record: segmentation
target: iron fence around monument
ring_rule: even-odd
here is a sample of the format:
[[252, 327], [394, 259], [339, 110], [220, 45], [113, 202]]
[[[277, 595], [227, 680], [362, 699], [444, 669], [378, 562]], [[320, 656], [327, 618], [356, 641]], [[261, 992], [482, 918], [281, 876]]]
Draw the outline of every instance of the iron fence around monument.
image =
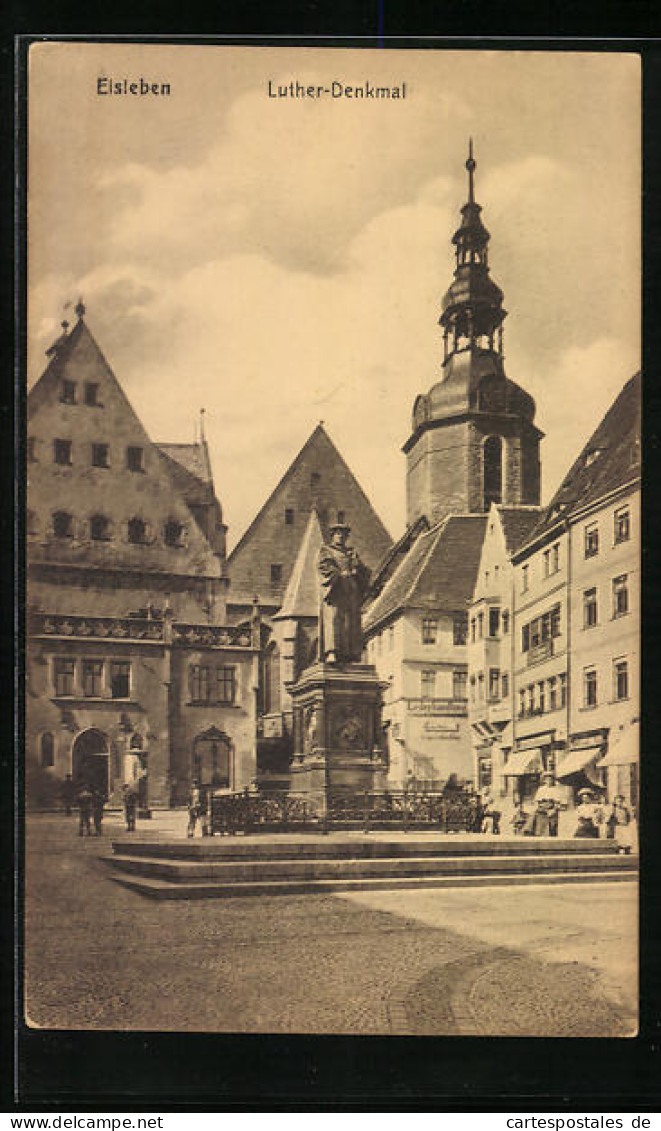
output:
[[330, 795], [325, 811], [309, 796], [280, 791], [207, 794], [204, 827], [207, 835], [268, 832], [323, 831], [346, 829], [436, 830], [448, 833], [478, 831], [481, 823], [480, 799], [477, 794], [467, 790], [417, 793], [404, 790], [396, 791], [338, 793]]

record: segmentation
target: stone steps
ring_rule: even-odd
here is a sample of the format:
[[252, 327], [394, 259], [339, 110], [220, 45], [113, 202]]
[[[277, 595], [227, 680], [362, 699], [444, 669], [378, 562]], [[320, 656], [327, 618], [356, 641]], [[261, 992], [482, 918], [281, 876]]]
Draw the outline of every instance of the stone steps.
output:
[[465, 889], [509, 885], [529, 885], [629, 881], [636, 880], [637, 874], [635, 867], [626, 870], [605, 872], [600, 870], [540, 873], [496, 873], [476, 875], [455, 875], [412, 877], [365, 878], [351, 879], [344, 878], [300, 881], [269, 881], [222, 883], [212, 881], [176, 883], [171, 881], [135, 875], [114, 873], [111, 879], [147, 897], [162, 900], [225, 898], [255, 896], [297, 895], [355, 891], [461, 887]]
[[218, 898], [227, 896], [380, 889], [419, 886], [442, 886], [628, 879], [636, 877], [637, 858], [618, 854], [616, 845], [598, 841], [463, 839], [443, 838], [391, 840], [368, 837], [331, 840], [323, 837], [311, 841], [299, 838], [238, 841], [234, 838], [170, 843], [120, 841], [112, 844], [113, 853], [107, 860], [113, 879], [154, 898]]

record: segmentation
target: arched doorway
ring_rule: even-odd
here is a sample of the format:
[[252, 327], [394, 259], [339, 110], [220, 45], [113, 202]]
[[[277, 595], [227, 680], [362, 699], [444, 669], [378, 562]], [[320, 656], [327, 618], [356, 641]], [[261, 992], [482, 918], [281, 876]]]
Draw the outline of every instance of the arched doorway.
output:
[[229, 788], [232, 780], [232, 743], [227, 734], [213, 727], [198, 736], [194, 743], [192, 776], [203, 786], [210, 786], [214, 788]]
[[101, 792], [107, 797], [109, 790], [109, 747], [107, 737], [100, 731], [93, 727], [80, 733], [75, 739], [72, 752], [72, 775], [75, 786], [79, 787], [84, 784], [97, 791]]

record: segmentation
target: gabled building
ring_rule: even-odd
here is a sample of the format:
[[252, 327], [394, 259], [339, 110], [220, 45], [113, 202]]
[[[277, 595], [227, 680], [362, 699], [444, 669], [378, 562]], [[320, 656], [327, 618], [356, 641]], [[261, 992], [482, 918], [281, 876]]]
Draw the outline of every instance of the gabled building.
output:
[[185, 800], [192, 776], [227, 787], [246, 786], [255, 775], [255, 695], [259, 639], [254, 625], [231, 627], [226, 624], [225, 526], [214, 489], [206, 443], [159, 446], [151, 441], [89, 329], [80, 302], [75, 327], [65, 330], [48, 352], [48, 366], [29, 394], [27, 414], [27, 674], [26, 771], [29, 800], [42, 804], [54, 799], [67, 773], [100, 789], [117, 805], [124, 783], [139, 782], [143, 805], [165, 806]]
[[450, 515], [430, 529], [419, 534], [406, 556], [365, 613], [363, 624], [367, 660], [374, 665], [385, 686], [383, 697], [384, 744], [388, 760], [388, 783], [394, 788], [403, 788], [410, 784], [423, 789], [440, 788], [453, 773], [465, 781], [472, 778], [472, 760], [467, 709], [467, 608], [473, 591], [487, 519], [485, 515]]
[[474, 753], [474, 777], [479, 789], [492, 789], [498, 797], [506, 794], [505, 759], [513, 744], [513, 645], [514, 573], [510, 556], [540, 522], [540, 507], [512, 508], [491, 504], [469, 615], [467, 656], [468, 672], [469, 716]]
[[603, 785], [611, 797], [620, 792], [636, 807], [638, 782], [640, 514], [640, 436], [641, 374], [630, 379], [573, 465], [529, 539], [512, 555], [515, 575], [514, 668], [514, 744], [506, 769], [515, 790], [526, 795], [533, 792], [542, 769], [551, 770], [565, 791], [565, 800], [571, 807], [581, 786]]

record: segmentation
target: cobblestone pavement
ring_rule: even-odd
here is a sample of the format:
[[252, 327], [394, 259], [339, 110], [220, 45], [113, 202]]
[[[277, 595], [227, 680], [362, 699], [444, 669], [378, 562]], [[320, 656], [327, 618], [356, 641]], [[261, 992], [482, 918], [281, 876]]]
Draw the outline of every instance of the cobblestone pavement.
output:
[[[593, 964], [583, 942], [585, 930], [575, 916], [575, 952], [568, 960], [571, 930], [554, 953], [552, 924], [566, 921], [564, 894], [590, 891], [592, 946], [600, 947], [600, 925], [613, 924], [632, 895], [630, 884], [494, 889], [470, 893], [448, 890], [241, 898], [203, 901], [155, 902], [112, 882], [102, 856], [109, 852], [109, 839], [122, 831], [119, 816], [108, 817], [104, 839], [77, 838], [75, 817], [39, 815], [27, 821], [25, 948], [27, 1016], [32, 1025], [46, 1028], [386, 1034], [526, 1033], [540, 1035], [621, 1035], [632, 1031], [634, 1007], [628, 981]], [[523, 949], [512, 949], [512, 924], [522, 924]], [[181, 814], [163, 815], [163, 829], [172, 835], [171, 823], [184, 826]], [[537, 922], [537, 937], [547, 937], [547, 947], [531, 945], [530, 923]], [[506, 943], [487, 924], [510, 922]]]

